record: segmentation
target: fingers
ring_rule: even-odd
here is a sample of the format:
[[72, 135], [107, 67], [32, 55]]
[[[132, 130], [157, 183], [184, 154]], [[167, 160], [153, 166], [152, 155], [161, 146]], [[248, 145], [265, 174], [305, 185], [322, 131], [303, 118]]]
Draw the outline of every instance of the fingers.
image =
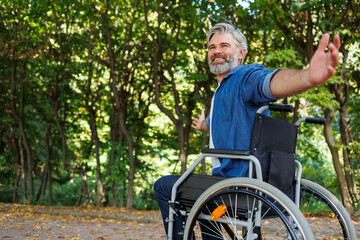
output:
[[[201, 111], [201, 116], [205, 116], [205, 110], [204, 107]], [[200, 118], [200, 115], [199, 116]]]
[[330, 76], [333, 76], [335, 73], [335, 68], [331, 66], [328, 66], [327, 70]]
[[201, 129], [201, 125], [202, 121], [206, 120], [205, 119], [205, 109], [203, 109], [202, 108], [201, 113], [202, 114], [198, 115], [198, 118], [194, 118], [192, 123], [191, 127], [198, 130], [203, 130]]
[[195, 118], [194, 119], [191, 126], [192, 128], [197, 129], [199, 130], [200, 128], [199, 123], [199, 119]]
[[326, 47], [329, 47], [330, 49], [330, 45], [333, 45], [338, 51], [340, 48], [341, 44], [340, 40], [340, 36], [337, 34], [334, 35], [333, 42], [330, 44], [329, 45], [330, 36], [327, 32], [326, 34], [324, 34], [319, 43], [319, 45], [318, 50], [323, 51], [325, 51]]
[[328, 48], [331, 53], [331, 65], [334, 67], [338, 66], [340, 62], [339, 57], [339, 50], [341, 45], [340, 40], [340, 38], [338, 34], [337, 33], [334, 37], [333, 42], [329, 44]]
[[340, 38], [340, 37], [337, 33], [334, 37], [333, 42], [334, 46], [339, 50], [341, 45]]
[[322, 52], [323, 53], [325, 52], [326, 48], [328, 48], [330, 56], [330, 66], [329, 64], [327, 71], [328, 69], [329, 74], [333, 75], [335, 71], [335, 69], [339, 64], [340, 63], [339, 58], [339, 51], [341, 44], [340, 40], [340, 36], [337, 34], [334, 35], [333, 41], [329, 44], [330, 36], [327, 32], [326, 34], [324, 34], [319, 43], [318, 51]]
[[328, 45], [330, 37], [330, 35], [326, 33], [327, 34], [324, 34], [319, 43], [319, 45], [318, 50], [322, 52], [324, 52], [326, 48]]
[[329, 49], [331, 53], [331, 65], [335, 67], [339, 65], [340, 62], [339, 57], [339, 53], [338, 48], [335, 47], [334, 44], [330, 44], [329, 47]]

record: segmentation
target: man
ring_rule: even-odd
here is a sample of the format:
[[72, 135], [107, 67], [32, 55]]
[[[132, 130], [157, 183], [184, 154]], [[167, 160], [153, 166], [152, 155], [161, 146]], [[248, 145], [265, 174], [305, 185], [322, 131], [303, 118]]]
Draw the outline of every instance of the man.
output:
[[[207, 36], [208, 56], [208, 62], [211, 72], [217, 76], [218, 86], [213, 97], [209, 117], [205, 118], [204, 109], [198, 117], [194, 119], [192, 127], [198, 130], [210, 130], [210, 148], [245, 150], [249, 149], [253, 121], [256, 110], [260, 107], [278, 99], [300, 93], [326, 82], [334, 74], [339, 62], [340, 37], [336, 34], [332, 43], [328, 44], [330, 36], [326, 33], [320, 41], [319, 46], [310, 62], [309, 68], [305, 70], [283, 69], [270, 70], [259, 64], [242, 65], [247, 49], [246, 39], [239, 29], [228, 23], [220, 23], [212, 27]], [[228, 159], [212, 159], [213, 166], [212, 175], [228, 177], [241, 177], [248, 176], [248, 162]], [[165, 176], [156, 182], [154, 188], [164, 221], [165, 228], [167, 233], [167, 220], [169, 209], [168, 201], [170, 200], [172, 186], [180, 176]], [[181, 220], [175, 218], [174, 227], [174, 239], [182, 239], [182, 225]]]

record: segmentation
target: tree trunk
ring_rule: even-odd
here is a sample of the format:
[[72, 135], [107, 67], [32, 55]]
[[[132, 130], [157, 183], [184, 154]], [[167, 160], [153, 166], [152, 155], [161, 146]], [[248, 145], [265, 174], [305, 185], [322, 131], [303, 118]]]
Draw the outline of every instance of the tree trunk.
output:
[[14, 203], [18, 203], [18, 188], [20, 180], [21, 172], [21, 165], [16, 164], [15, 167], [16, 165], [16, 174], [14, 184], [13, 198], [12, 202]]
[[[130, 162], [130, 166], [128, 180], [127, 198], [126, 207], [127, 209], [131, 209], [133, 207], [134, 197], [134, 188], [135, 170], [135, 161], [133, 157], [133, 156], [129, 158]], [[129, 150], [130, 152], [130, 149]]]
[[[105, 194], [103, 195], [107, 196], [106, 201], [108, 201], [111, 207], [116, 207], [117, 186], [117, 181], [114, 179], [110, 177], [109, 179], [110, 179], [108, 183], [107, 184], [108, 187], [104, 187]], [[115, 175], [114, 170], [115, 156], [115, 152], [112, 148], [109, 155], [108, 164], [106, 170], [106, 175], [109, 176]], [[110, 119], [110, 143], [112, 147], [112, 143], [116, 142], [116, 136], [115, 131], [116, 127], [115, 127], [113, 113]], [[108, 191], [109, 192], [111, 192], [111, 199], [108, 199], [109, 195]]]
[[89, 113], [90, 119], [90, 126], [92, 135], [92, 139], [93, 139], [95, 147], [96, 167], [97, 190], [97, 206], [101, 206], [103, 201], [104, 201], [103, 194], [103, 187], [101, 175], [100, 151], [99, 140], [96, 123], [96, 120], [95, 111], [92, 106], [91, 107], [87, 101], [86, 106], [86, 107]]
[[[179, 159], [181, 166], [181, 173], [185, 172], [187, 163], [187, 149], [185, 149], [186, 142], [188, 142], [188, 139], [185, 139], [184, 132], [183, 112], [182, 107], [180, 102], [179, 93], [176, 88], [175, 79], [173, 75], [172, 69], [177, 52], [177, 45], [174, 45], [173, 51], [174, 51], [172, 58], [168, 61], [168, 65], [164, 65], [162, 62], [162, 44], [161, 44], [164, 39], [161, 38], [162, 33], [160, 28], [154, 29], [154, 34], [148, 21], [147, 16], [148, 15], [146, 1], [144, 1], [145, 21], [147, 25], [148, 33], [152, 38], [153, 44], [150, 49], [149, 55], [151, 59], [153, 70], [153, 77], [155, 97], [155, 102], [159, 109], [172, 121], [176, 128], [178, 137], [179, 155]], [[162, 103], [160, 94], [161, 77], [165, 78], [164, 70], [167, 70], [170, 76], [168, 80], [171, 85], [171, 90], [173, 94], [174, 98], [174, 106], [175, 114], [170, 110]], [[177, 30], [174, 37], [176, 39], [178, 39], [180, 31], [181, 23], [175, 23], [178, 24], [174, 26], [174, 31]], [[161, 24], [162, 19], [160, 18], [161, 14], [158, 14], [158, 23]], [[160, 7], [158, 4], [158, 8]]]
[[22, 191], [22, 197], [23, 203], [27, 203], [28, 202], [27, 189], [27, 184], [25, 164], [23, 149], [21, 141], [21, 138], [18, 139], [18, 144], [20, 156], [21, 168], [21, 173]]
[[22, 166], [20, 160], [18, 145], [16, 140], [13, 126], [11, 126], [10, 133], [11, 131], [10, 137], [10, 141], [14, 152], [14, 156], [16, 172], [14, 184], [13, 199], [13, 203], [18, 203], [19, 199], [18, 198], [18, 190], [20, 182], [20, 180], [22, 172]]
[[355, 171], [350, 154], [350, 150], [346, 147], [350, 145], [349, 128], [347, 113], [341, 106], [340, 111], [340, 121], [339, 121], [341, 137], [342, 143], [344, 147], [342, 148], [344, 163], [344, 169], [346, 181], [349, 188], [348, 190], [351, 196], [353, 204], [353, 206], [355, 206], [355, 202], [358, 203], [359, 197], [357, 190], [355, 176]]
[[[58, 129], [59, 133], [61, 137], [62, 149], [62, 162], [65, 170], [66, 172], [68, 168], [67, 157], [67, 149], [66, 138], [65, 134], [63, 130], [63, 127], [59, 119], [58, 112], [56, 108], [55, 117], [55, 122]], [[58, 97], [56, 100], [57, 101], [59, 101]]]
[[[129, 159], [129, 165], [128, 184], [127, 195], [126, 208], [132, 208], [134, 198], [134, 194], [133, 190], [134, 186], [135, 170], [135, 162], [133, 148], [133, 138], [130, 132], [127, 130], [125, 122], [126, 122], [127, 97], [128, 95], [125, 89], [127, 80], [129, 79], [129, 73], [125, 71], [122, 74], [124, 79], [122, 82], [118, 82], [119, 78], [115, 73], [116, 59], [111, 38], [111, 33], [109, 21], [109, 16], [106, 10], [103, 14], [104, 25], [106, 33], [106, 41], [108, 49], [111, 82], [110, 83], [111, 89], [114, 95], [114, 109], [119, 118], [120, 129], [121, 133], [125, 136], [127, 144]], [[110, 8], [109, 1], [106, 1], [106, 7], [107, 11]], [[127, 69], [127, 65], [125, 63], [122, 67], [122, 69]], [[117, 84], [124, 88], [118, 89]], [[130, 37], [131, 35], [131, 27], [130, 30]]]
[[[126, 123], [126, 113], [127, 105], [128, 104], [125, 103], [121, 104], [122, 108], [118, 110], [120, 117], [120, 128], [121, 132], [125, 137], [127, 145], [128, 156], [129, 160], [128, 184], [127, 189], [127, 194], [126, 207], [127, 209], [131, 209], [133, 205], [134, 199], [134, 188], [135, 184], [134, 182], [135, 178], [135, 174], [136, 160], [134, 156], [134, 143], [132, 134], [127, 130]], [[127, 102], [127, 99], [123, 97], [123, 98], [121, 102]]]
[[333, 137], [332, 130], [332, 119], [335, 113], [334, 110], [329, 109], [325, 109], [324, 114], [325, 112], [326, 123], [327, 123], [324, 128], [324, 134], [326, 141], [331, 153], [333, 161], [333, 165], [338, 179], [339, 184], [339, 188], [342, 199], [342, 201], [345, 207], [350, 213], [354, 212], [353, 202], [349, 193], [349, 189], [342, 167], [340, 161], [339, 153], [339, 149], [336, 146], [335, 141]]
[[51, 167], [50, 163], [47, 164], [48, 180], [48, 198], [49, 206], [52, 206], [53, 197], [52, 196], [52, 182], [51, 171]]
[[43, 175], [41, 184], [36, 198], [36, 201], [39, 201], [40, 198], [42, 198], [41, 202], [44, 203], [44, 199], [43, 198], [45, 194], [46, 187], [48, 179], [48, 171], [47, 173], [48, 168], [48, 164], [50, 161], [50, 138], [50, 124], [47, 124], [44, 141], [46, 156], [46, 161], [45, 166], [43, 170]]
[[[356, 183], [355, 176], [355, 169], [350, 155], [350, 151], [349, 147], [352, 140], [350, 136], [351, 134], [350, 129], [349, 120], [347, 116], [347, 106], [349, 95], [349, 84], [348, 80], [346, 76], [346, 71], [345, 67], [342, 67], [340, 73], [341, 79], [344, 81], [341, 83], [342, 87], [336, 88], [337, 92], [335, 93], [336, 99], [339, 103], [339, 109], [340, 117], [339, 124], [341, 137], [341, 141], [344, 147], [341, 149], [343, 150], [344, 168], [345, 176], [349, 187], [349, 191], [353, 201], [353, 206], [358, 205], [359, 201], [359, 196]], [[343, 54], [343, 62], [346, 63], [348, 58], [348, 51], [343, 48], [340, 50]]]
[[[117, 162], [120, 161], [115, 159], [116, 153], [118, 153], [118, 149], [113, 145], [116, 143], [122, 143], [123, 141], [123, 137], [121, 133], [118, 115], [116, 111], [116, 108], [113, 106], [110, 119], [110, 143], [112, 147], [111, 151], [110, 152], [108, 164], [107, 169], [107, 176], [115, 176], [120, 173], [121, 173], [121, 169], [120, 168], [117, 172], [116, 170]], [[111, 186], [105, 191], [111, 191], [111, 195], [112, 195], [110, 203], [111, 206], [117, 206], [118, 187], [121, 183], [120, 177], [114, 178], [110, 177], [109, 179], [110, 183], [107, 184]]]
[[44, 205], [44, 198], [43, 198], [45, 194], [46, 187], [48, 178], [47, 175], [47, 164], [46, 164], [43, 170], [43, 173], [40, 187], [36, 196], [36, 201], [42, 203], [40, 204]]
[[85, 207], [88, 203], [88, 193], [87, 178], [87, 174], [86, 174], [88, 169], [87, 168], [87, 164], [85, 164], [85, 167], [80, 166], [80, 170], [81, 184], [81, 188], [79, 196], [77, 200], [76, 206], [80, 206], [82, 202], [83, 200], [84, 202]]
[[183, 125], [182, 127], [182, 122], [178, 121], [177, 121], [176, 125], [178, 137], [179, 155], [179, 159], [181, 166], [181, 174], [182, 174], [186, 171], [187, 159], [187, 155], [185, 147], [185, 136]]
[[[339, 181], [339, 186], [345, 186], [346, 195], [342, 195], [344, 204], [350, 213], [354, 213], [355, 207], [359, 201], [359, 196], [357, 190], [356, 182], [354, 173], [355, 171], [350, 154], [349, 148], [351, 141], [349, 131], [350, 127], [349, 124], [349, 120], [347, 116], [347, 106], [349, 95], [349, 84], [346, 75], [346, 70], [343, 66], [340, 71], [340, 75], [342, 82], [328, 85], [329, 90], [335, 95], [335, 99], [338, 103], [339, 117], [339, 127], [341, 139], [342, 147], [343, 165], [343, 174], [347, 185], [343, 185], [344, 183]], [[343, 62], [347, 63], [348, 51], [341, 47], [341, 51], [343, 54]], [[352, 203], [352, 207], [348, 206]]]
[[[20, 79], [20, 87], [19, 108], [19, 112], [18, 112], [15, 101], [16, 95], [15, 93], [16, 89], [16, 80], [17, 64], [16, 60], [13, 60], [12, 70], [11, 77], [10, 103], [11, 109], [11, 113], [18, 125], [19, 129], [19, 135], [18, 144], [20, 155], [20, 160], [22, 167], [23, 195], [23, 199], [25, 203], [29, 202], [33, 193], [33, 186], [32, 165], [32, 161], [31, 152], [26, 135], [24, 127], [23, 111], [24, 105], [23, 107], [24, 95], [24, 86], [23, 79]], [[26, 64], [21, 65], [24, 72]], [[28, 188], [28, 194], [26, 194], [26, 185]], [[26, 158], [24, 155], [24, 149], [26, 153]]]

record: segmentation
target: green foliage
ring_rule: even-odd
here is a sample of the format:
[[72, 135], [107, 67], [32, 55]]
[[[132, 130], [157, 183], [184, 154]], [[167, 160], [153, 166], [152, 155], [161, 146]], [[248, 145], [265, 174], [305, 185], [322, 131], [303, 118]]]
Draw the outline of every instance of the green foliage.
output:
[[10, 186], [6, 185], [0, 185], [0, 202], [8, 203], [12, 203], [13, 199], [12, 198], [13, 194], [13, 190]]
[[[25, 170], [28, 161], [32, 163], [31, 176], [34, 176], [34, 196], [40, 188], [40, 182], [46, 163], [51, 165], [53, 205], [74, 205], [80, 193], [80, 173], [84, 170], [88, 177], [88, 204], [96, 204], [96, 180], [97, 166], [95, 148], [95, 133], [98, 137], [101, 178], [110, 200], [115, 193], [117, 206], [124, 206], [128, 192], [130, 164], [129, 141], [132, 145], [135, 164], [134, 208], [157, 209], [152, 185], [160, 175], [180, 173], [179, 152], [184, 148], [190, 163], [197, 157], [203, 144], [202, 133], [191, 129], [190, 125], [193, 118], [205, 107], [208, 114], [212, 94], [217, 85], [213, 75], [207, 73], [205, 33], [212, 25], [221, 21], [234, 22], [246, 35], [249, 46], [246, 63], [261, 63], [272, 69], [284, 67], [301, 69], [307, 66], [321, 36], [325, 32], [341, 34], [344, 49], [349, 50], [348, 62], [343, 64], [343, 72], [336, 74], [327, 84], [288, 99], [290, 103], [301, 102], [299, 111], [300, 115], [312, 115], [321, 117], [324, 108], [339, 109], [338, 95], [328, 90], [344, 85], [349, 92], [347, 111], [352, 141], [348, 147], [358, 177], [359, 171], [360, 126], [359, 121], [359, 70], [359, 8], [355, 1], [290, 1], [280, 4], [275, 1], [238, 1], [234, 0], [200, 1], [109, 1], [108, 7], [105, 2], [87, 1], [36, 1], [20, 0], [8, 1], [0, 0], [0, 165], [1, 201], [11, 201], [17, 166], [21, 166], [20, 155], [24, 156]], [[298, 157], [304, 166], [304, 175], [336, 191], [336, 177], [331, 164], [331, 158], [320, 129], [305, 125], [299, 132]], [[341, 146], [340, 141], [338, 115], [334, 120], [333, 131], [337, 146]], [[158, 99], [167, 111], [160, 110], [156, 103], [155, 80], [158, 76], [159, 95]], [[24, 134], [30, 148], [27, 153], [21, 134]], [[48, 203], [48, 191], [38, 202]], [[18, 193], [21, 200], [22, 189], [20, 181]], [[126, 139], [125, 130], [133, 140]], [[210, 171], [211, 167], [208, 163], [205, 170]], [[180, 139], [184, 139], [184, 146], [180, 145]], [[93, 110], [95, 119], [90, 118]], [[26, 184], [29, 176], [26, 172]]]
[[298, 53], [294, 50], [290, 48], [291, 49], [278, 49], [273, 51], [267, 55], [265, 56], [264, 61], [270, 66], [274, 66], [282, 68], [292, 68], [297, 69], [302, 68], [303, 64], [299, 58]]
[[1, 156], [0, 154], [0, 187], [4, 186], [5, 188], [12, 185], [12, 179], [14, 179], [15, 174], [15, 170], [13, 167], [12, 160], [14, 156], [10, 151], [5, 151], [8, 149], [4, 149], [4, 152]]
[[[53, 205], [64, 206], [75, 206], [80, 193], [80, 191], [81, 179], [76, 179], [62, 184], [57, 182], [54, 182], [52, 187], [53, 187], [52, 195], [53, 199]], [[45, 205], [48, 205], [48, 195], [45, 195], [44, 198], [45, 201]]]
[[327, 188], [332, 192], [335, 193], [337, 192], [337, 178], [334, 170], [332, 164], [331, 155], [326, 145], [324, 138], [322, 134], [322, 126], [315, 126], [311, 124], [301, 124], [299, 131], [299, 136], [297, 144], [297, 158], [301, 163], [303, 167], [303, 178], [305, 178], [314, 181]]

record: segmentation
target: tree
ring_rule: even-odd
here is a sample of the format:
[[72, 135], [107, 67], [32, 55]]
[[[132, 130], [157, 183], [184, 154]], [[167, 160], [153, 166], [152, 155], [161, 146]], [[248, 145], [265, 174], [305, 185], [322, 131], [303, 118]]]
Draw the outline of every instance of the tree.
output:
[[[292, 46], [302, 57], [304, 65], [308, 64], [317, 47], [316, 39], [322, 34], [326, 32], [334, 33], [348, 31], [352, 34], [342, 35], [342, 46], [340, 50], [343, 55], [343, 64], [337, 76], [331, 81], [326, 86], [336, 102], [340, 117], [339, 124], [341, 139], [343, 162], [344, 166], [341, 166], [339, 153], [340, 149], [337, 145], [333, 135], [332, 124], [332, 119], [335, 114], [335, 109], [328, 104], [324, 105], [325, 102], [316, 101], [316, 103], [323, 106], [325, 116], [328, 122], [325, 128], [325, 137], [332, 155], [334, 167], [338, 177], [340, 191], [345, 207], [352, 213], [359, 200], [354, 174], [355, 170], [351, 160], [349, 158], [349, 147], [350, 142], [349, 133], [349, 128], [347, 116], [347, 100], [349, 96], [349, 80], [347, 79], [346, 68], [347, 53], [346, 46], [355, 40], [355, 34], [358, 34], [359, 18], [356, 18], [357, 6], [353, 1], [335, 1], [331, 2], [323, 1], [278, 1], [274, 2], [268, 1], [253, 5], [264, 11], [271, 10], [271, 17], [273, 22], [283, 34], [284, 42], [288, 46]], [[312, 91], [318, 91], [317, 89]]]
[[[208, 4], [205, 0], [200, 3], [190, 2], [180, 2], [172, 1], [166, 5], [158, 1], [154, 2], [144, 1], [144, 8], [145, 20], [150, 40], [148, 43], [149, 55], [151, 62], [156, 105], [171, 121], [175, 127], [177, 136], [177, 141], [179, 153], [179, 161], [181, 164], [181, 172], [186, 171], [187, 161], [187, 157], [190, 151], [189, 140], [193, 115], [197, 102], [206, 99], [202, 107], [210, 105], [210, 99], [211, 93], [210, 86], [215, 84], [213, 75], [207, 73], [206, 58], [206, 52], [203, 47], [205, 43], [205, 35], [210, 25]], [[202, 89], [204, 96], [199, 95]]]
[[[207, 55], [205, 37], [211, 26], [220, 21], [229, 21], [241, 28], [248, 40], [249, 48], [245, 63], [261, 63], [270, 68], [286, 67], [297, 68], [307, 65], [316, 48], [319, 36], [326, 31], [341, 34], [343, 60], [340, 71], [327, 85], [294, 97], [281, 100], [295, 105], [294, 122], [302, 111], [317, 115], [321, 108], [329, 122], [325, 129], [326, 137], [340, 184], [340, 191], [347, 207], [352, 210], [359, 200], [357, 190], [359, 167], [359, 108], [357, 103], [360, 83], [358, 46], [359, 32], [358, 1], [251, 1], [219, 0], [182, 1], [172, 0], [167, 2], [146, 0], [120, 1], [109, 0], [101, 1], [0, 1], [0, 183], [0, 201], [6, 186], [13, 190], [13, 202], [30, 202], [46, 204], [59, 204], [57, 188], [63, 189], [79, 181], [79, 195], [72, 200], [73, 204], [91, 204], [133, 207], [134, 200], [138, 206], [141, 198], [155, 199], [150, 185], [159, 174], [185, 172], [189, 156], [198, 154], [201, 148], [207, 145], [208, 133], [191, 130], [193, 114], [198, 115], [202, 107], [209, 113], [212, 94], [216, 88], [215, 76], [209, 72], [206, 59]], [[321, 151], [316, 149], [307, 150], [299, 147], [301, 158], [315, 158], [321, 155]], [[309, 139], [316, 140], [313, 136], [318, 130], [307, 128], [307, 133], [300, 132], [302, 143]], [[169, 158], [164, 166], [158, 166], [158, 159]], [[178, 152], [178, 160], [167, 156]], [[200, 171], [204, 172], [209, 168], [204, 164]]]
[[[26, 131], [26, 117], [27, 113], [25, 109], [27, 102], [27, 92], [29, 84], [29, 79], [27, 78], [28, 64], [29, 60], [36, 55], [42, 46], [31, 37], [36, 37], [35, 30], [28, 21], [29, 14], [33, 13], [31, 8], [26, 8], [26, 2], [20, 1], [14, 1], [12, 2], [4, 3], [0, 13], [0, 21], [2, 33], [1, 38], [3, 39], [2, 50], [2, 63], [4, 67], [2, 82], [7, 83], [6, 95], [8, 99], [4, 101], [4, 105], [13, 120], [13, 126], [16, 130], [12, 131], [10, 135], [13, 149], [16, 153], [14, 162], [20, 163], [21, 167], [21, 171], [16, 171], [17, 177], [21, 173], [22, 191], [23, 201], [29, 203], [34, 192], [33, 179], [33, 159], [30, 140]], [[20, 181], [15, 181], [15, 189], [17, 189], [17, 185]], [[27, 35], [28, 32], [33, 32], [35, 35]], [[14, 193], [14, 200], [17, 200], [16, 193]]]
[[[135, 169], [138, 163], [137, 154], [141, 147], [138, 143], [143, 135], [144, 121], [148, 114], [149, 106], [151, 102], [151, 95], [142, 94], [149, 90], [149, 80], [141, 74], [143, 70], [141, 65], [146, 61], [143, 56], [144, 48], [142, 41], [142, 26], [139, 15], [140, 11], [139, 1], [127, 2], [120, 3], [107, 0], [101, 8], [99, 12], [102, 18], [103, 32], [104, 37], [102, 40], [106, 48], [105, 55], [100, 55], [100, 63], [109, 69], [110, 74], [109, 83], [112, 95], [112, 109], [110, 121], [111, 130], [110, 133], [110, 140], [112, 143], [117, 142], [121, 144], [126, 143], [127, 155], [128, 161], [124, 159], [129, 165], [128, 170], [123, 168], [121, 170], [122, 174], [126, 174], [128, 179], [127, 186], [127, 195], [126, 208], [132, 208], [134, 197]], [[109, 163], [109, 167], [112, 168], [116, 162], [114, 153], [120, 151], [115, 148], [110, 156]], [[113, 181], [112, 186], [114, 192], [116, 181]], [[136, 115], [132, 114], [134, 112], [138, 113]], [[116, 196], [115, 191], [112, 196]]]

